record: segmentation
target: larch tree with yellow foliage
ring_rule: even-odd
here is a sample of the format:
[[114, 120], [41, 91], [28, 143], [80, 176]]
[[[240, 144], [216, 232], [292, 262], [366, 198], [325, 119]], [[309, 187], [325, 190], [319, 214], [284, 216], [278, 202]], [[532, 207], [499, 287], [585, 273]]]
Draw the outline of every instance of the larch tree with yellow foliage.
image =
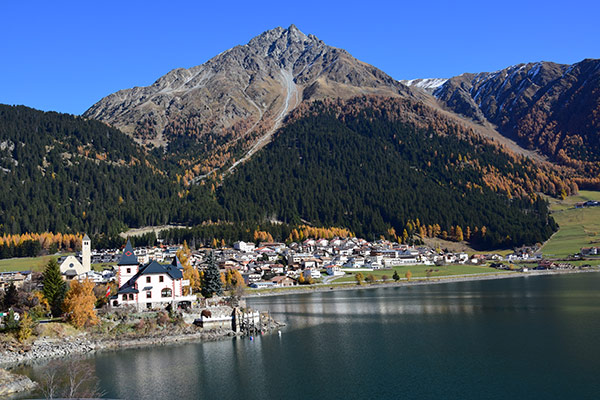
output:
[[177, 251], [176, 256], [179, 260], [183, 267], [183, 280], [189, 280], [190, 286], [183, 287], [184, 295], [188, 295], [192, 293], [196, 293], [200, 291], [201, 287], [201, 278], [199, 272], [190, 264], [191, 251], [186, 241], [184, 241], [183, 247]]
[[98, 318], [94, 309], [96, 298], [93, 291], [95, 284], [91, 281], [86, 279], [86, 280], [80, 282], [76, 280], [71, 281], [70, 286], [63, 304], [64, 310], [71, 324], [78, 328], [81, 328], [85, 326], [94, 325], [98, 322]]

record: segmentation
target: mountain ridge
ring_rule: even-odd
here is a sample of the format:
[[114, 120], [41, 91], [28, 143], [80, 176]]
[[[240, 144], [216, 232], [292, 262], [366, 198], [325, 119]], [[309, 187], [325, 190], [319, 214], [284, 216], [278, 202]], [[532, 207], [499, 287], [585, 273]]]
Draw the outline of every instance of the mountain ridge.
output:
[[597, 150], [600, 146], [600, 59], [589, 58], [570, 65], [544, 61], [518, 64], [493, 72], [467, 73], [451, 78], [432, 92], [441, 104], [456, 113], [481, 124], [491, 124], [504, 136], [514, 140], [524, 148], [537, 151], [555, 163], [572, 169], [574, 174], [580, 177], [579, 181], [583, 186], [598, 187], [599, 182], [597, 177], [600, 170], [600, 154]]

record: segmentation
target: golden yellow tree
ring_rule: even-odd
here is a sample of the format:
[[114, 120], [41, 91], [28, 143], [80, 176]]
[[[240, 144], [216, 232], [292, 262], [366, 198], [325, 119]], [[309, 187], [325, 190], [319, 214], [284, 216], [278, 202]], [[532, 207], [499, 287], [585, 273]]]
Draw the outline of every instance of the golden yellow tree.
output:
[[94, 309], [96, 298], [93, 291], [95, 284], [87, 279], [81, 282], [75, 280], [71, 281], [69, 290], [67, 293], [64, 303], [64, 311], [66, 312], [70, 322], [77, 328], [81, 328], [85, 326], [97, 324], [98, 320], [96, 313]]
[[32, 335], [33, 331], [33, 321], [29, 314], [25, 312], [19, 324], [19, 329], [17, 335], [18, 340], [22, 343], [26, 340]]
[[189, 280], [190, 286], [183, 287], [184, 295], [188, 295], [194, 292], [199, 292], [201, 288], [201, 281], [199, 272], [190, 264], [191, 251], [188, 246], [186, 241], [184, 241], [183, 248], [177, 251], [176, 255], [183, 267], [183, 276], [184, 280]]
[[405, 274], [405, 276], [408, 282], [409, 280], [410, 282], [410, 280], [412, 276], [412, 273], [409, 269]]

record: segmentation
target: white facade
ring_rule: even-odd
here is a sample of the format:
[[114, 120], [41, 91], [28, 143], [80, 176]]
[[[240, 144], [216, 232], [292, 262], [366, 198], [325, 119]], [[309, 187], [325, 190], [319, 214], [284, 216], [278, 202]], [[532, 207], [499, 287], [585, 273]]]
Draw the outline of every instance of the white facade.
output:
[[255, 247], [255, 243], [249, 243], [241, 241], [237, 242], [236, 241], [233, 245], [234, 249], [244, 252], [250, 252], [254, 251]]
[[326, 271], [328, 275], [333, 276], [338, 276], [345, 275], [345, 271], [344, 273], [339, 265], [330, 265], [326, 267]]
[[91, 240], [87, 234], [83, 237], [82, 241], [81, 262], [85, 272], [87, 272], [91, 271]]
[[182, 267], [176, 257], [171, 265], [164, 265], [154, 261], [140, 267], [129, 240], [118, 265], [119, 288], [116, 296], [112, 298], [111, 304], [115, 306], [122, 305], [131, 305], [139, 309], [148, 308], [157, 308], [170, 304], [174, 306], [182, 302], [192, 302], [196, 300], [196, 295], [183, 296], [183, 287], [190, 284], [183, 277]]
[[[183, 293], [182, 280], [174, 280], [167, 273], [163, 274], [158, 274], [142, 275], [136, 280], [138, 293], [126, 293], [118, 295], [119, 302], [125, 305], [136, 305], [141, 304], [147, 308], [153, 308], [160, 303], [168, 303], [176, 301], [182, 301]], [[195, 300], [195, 296], [184, 296], [191, 298], [187, 300]]]
[[61, 274], [67, 277], [67, 279], [71, 279], [82, 274], [89, 272], [90, 271], [85, 269], [80, 261], [74, 256], [70, 255], [62, 262], [60, 266], [60, 270]]
[[91, 240], [86, 234], [82, 240], [81, 260], [72, 255], [66, 257], [60, 265], [59, 268], [62, 275], [68, 279], [72, 279], [80, 275], [89, 273], [91, 270]]

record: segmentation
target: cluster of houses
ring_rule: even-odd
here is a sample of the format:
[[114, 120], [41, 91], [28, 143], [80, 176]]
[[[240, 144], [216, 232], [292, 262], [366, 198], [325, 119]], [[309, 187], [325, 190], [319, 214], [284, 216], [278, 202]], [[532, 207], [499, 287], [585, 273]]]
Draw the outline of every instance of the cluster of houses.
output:
[[588, 200], [590, 201], [576, 203], [575, 206], [575, 208], [595, 207], [596, 207], [600, 206], [600, 201]]
[[[214, 255], [222, 273], [228, 269], [234, 269], [240, 272], [246, 285], [250, 287], [283, 287], [297, 285], [299, 280], [309, 281], [319, 279], [330, 280], [348, 273], [390, 268], [402, 265], [478, 264], [508, 260], [512, 262], [542, 258], [537, 248], [525, 247], [516, 250], [505, 258], [497, 254], [474, 255], [470, 256], [466, 253], [440, 252], [425, 246], [410, 246], [384, 240], [371, 242], [358, 238], [335, 238], [330, 240], [326, 239], [310, 239], [289, 244], [281, 243], [256, 243], [239, 241], [231, 247], [215, 250]], [[82, 243], [82, 251], [76, 255], [67, 257], [61, 261], [61, 271], [66, 279], [89, 279], [98, 283], [111, 281], [123, 276], [123, 270], [119, 276], [117, 272], [124, 253], [120, 250], [91, 251], [89, 239], [86, 235]], [[158, 246], [129, 249], [140, 266], [155, 263], [171, 262], [180, 246]], [[206, 250], [197, 250], [192, 252], [189, 261], [194, 268], [201, 269], [205, 261]], [[88, 267], [92, 263], [102, 262], [106, 264], [117, 263], [116, 268], [95, 272]]]
[[[439, 265], [447, 263], [470, 263], [477, 264], [492, 260], [503, 259], [498, 255], [479, 255], [470, 257], [467, 253], [438, 252], [428, 247], [414, 247], [383, 240], [372, 242], [357, 238], [336, 238], [331, 240], [323, 239], [308, 239], [302, 242], [287, 245], [283, 243], [262, 243], [258, 245], [245, 242], [235, 242], [232, 248], [216, 250], [215, 255], [219, 266], [223, 271], [229, 268], [238, 270], [242, 275], [246, 284], [251, 287], [291, 286], [296, 285], [301, 276], [306, 281], [320, 279], [329, 280], [349, 272], [370, 271], [402, 265]], [[204, 252], [198, 251], [191, 256], [192, 265], [199, 267], [203, 262]]]
[[[246, 285], [252, 287], [278, 287], [293, 286], [303, 280], [308, 282], [318, 279], [328, 281], [352, 272], [377, 270], [403, 265], [437, 265], [459, 263], [481, 264], [489, 262], [499, 268], [508, 268], [502, 261], [538, 262], [539, 269], [555, 269], [570, 268], [568, 264], [556, 264], [543, 259], [538, 247], [521, 247], [505, 257], [496, 254], [474, 255], [470, 256], [466, 253], [441, 252], [425, 246], [410, 246], [384, 240], [371, 242], [358, 238], [336, 238], [331, 240], [323, 239], [310, 239], [297, 243], [263, 243], [257, 244], [241, 241], [234, 243], [233, 247], [214, 250], [213, 254], [221, 271], [232, 269], [239, 271]], [[112, 293], [111, 305], [130, 305], [140, 308], [153, 308], [159, 305], [169, 304], [179, 306], [192, 303], [196, 296], [185, 295], [190, 282], [183, 279], [183, 268], [176, 256], [180, 246], [160, 246], [134, 249], [129, 241], [124, 249], [92, 251], [90, 238], [86, 234], [82, 241], [82, 250], [75, 255], [64, 256], [59, 259], [60, 270], [65, 280], [76, 279], [80, 280], [87, 279], [97, 283], [118, 282], [118, 293]], [[0, 291], [13, 281], [18, 287], [32, 278], [30, 271], [0, 273]], [[193, 268], [204, 269], [207, 250], [193, 250], [189, 260]], [[581, 254], [587, 256], [600, 255], [600, 247], [582, 248]], [[91, 269], [92, 264], [108, 264], [109, 267], [100, 272]]]

